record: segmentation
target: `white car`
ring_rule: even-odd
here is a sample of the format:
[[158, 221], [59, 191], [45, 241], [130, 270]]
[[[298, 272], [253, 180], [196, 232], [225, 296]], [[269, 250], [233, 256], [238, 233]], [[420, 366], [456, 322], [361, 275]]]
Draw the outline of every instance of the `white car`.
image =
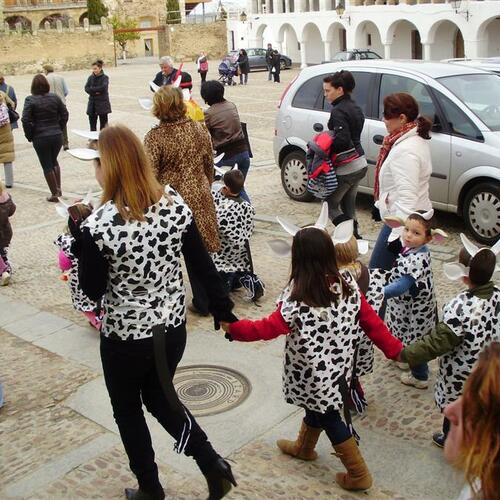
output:
[[464, 65], [433, 62], [411, 61], [370, 60], [322, 64], [306, 68], [290, 84], [281, 97], [277, 115], [274, 142], [275, 161], [281, 170], [282, 184], [287, 194], [295, 200], [308, 201], [313, 198], [306, 190], [307, 173], [305, 165], [306, 144], [316, 133], [327, 126], [331, 106], [324, 98], [322, 88], [323, 77], [342, 69], [352, 71], [356, 82], [353, 97], [362, 109], [366, 118], [361, 140], [369, 165], [368, 172], [360, 187], [361, 192], [369, 193], [373, 191], [375, 165], [380, 145], [387, 132], [382, 120], [383, 100], [386, 95], [396, 92], [408, 92], [418, 100], [421, 114], [433, 119], [431, 146], [433, 170], [430, 186], [430, 195], [434, 208], [461, 214], [468, 228], [477, 240], [490, 245], [500, 237], [500, 78], [494, 74]]

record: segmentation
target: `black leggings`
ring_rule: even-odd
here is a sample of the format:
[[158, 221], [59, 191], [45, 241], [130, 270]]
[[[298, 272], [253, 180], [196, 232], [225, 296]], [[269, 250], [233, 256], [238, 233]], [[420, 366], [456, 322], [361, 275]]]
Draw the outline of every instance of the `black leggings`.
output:
[[107, 125], [108, 121], [108, 115], [106, 114], [99, 114], [101, 115], [91, 114], [93, 115], [88, 115], [89, 117], [90, 129], [92, 131], [96, 131], [97, 129], [97, 119], [99, 116], [100, 126], [100, 130], [101, 130]]
[[47, 172], [51, 171], [58, 163], [57, 158], [63, 144], [63, 136], [61, 132], [60, 134], [51, 136], [36, 138], [33, 139], [33, 145], [43, 170]]
[[344, 421], [343, 420], [338, 410], [331, 410], [325, 413], [322, 413], [306, 409], [305, 412], [304, 422], [310, 427], [321, 428], [325, 431], [332, 445], [336, 445], [342, 443], [350, 438], [352, 435]]
[[[176, 412], [172, 411], [162, 389], [156, 369], [153, 342], [153, 338], [128, 341], [114, 340], [101, 336], [100, 349], [105, 381], [113, 409], [114, 416], [127, 454], [132, 472], [136, 475], [141, 490], [148, 492], [156, 492], [161, 488], [150, 433], [145, 420], [142, 408], [143, 403], [148, 411], [152, 414], [171, 436], [178, 440], [183, 430], [184, 421]], [[194, 457], [202, 472], [206, 471], [218, 457], [208, 440], [206, 435], [196, 422], [193, 416], [187, 410], [192, 422], [190, 436], [184, 452], [187, 456]], [[185, 323], [176, 328], [167, 329], [165, 351], [171, 378], [183, 354], [186, 342], [186, 332]]]

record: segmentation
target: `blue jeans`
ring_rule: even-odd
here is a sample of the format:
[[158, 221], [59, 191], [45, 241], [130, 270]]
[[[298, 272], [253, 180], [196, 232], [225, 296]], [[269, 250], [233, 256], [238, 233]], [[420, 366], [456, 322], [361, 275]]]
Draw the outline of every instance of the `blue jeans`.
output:
[[272, 71], [273, 65], [268, 63], [267, 62], [268, 76], [268, 81], [271, 81], [272, 79], [272, 75], [273, 77]]
[[411, 372], [414, 377], [418, 380], [420, 380], [424, 381], [428, 380], [429, 372], [428, 366], [427, 362], [422, 364], [418, 365], [411, 368]]
[[351, 433], [342, 418], [339, 411], [335, 410], [331, 410], [325, 413], [321, 413], [313, 410], [305, 409], [305, 414], [304, 421], [309, 427], [322, 428], [326, 433], [332, 445], [335, 445], [343, 443], [351, 437]]
[[392, 229], [388, 226], [384, 224], [378, 236], [370, 259], [369, 266], [370, 269], [378, 269], [376, 268], [387, 270], [391, 269], [396, 257], [394, 254], [387, 249], [388, 239]]
[[[239, 169], [242, 173], [245, 179], [246, 179], [250, 166], [250, 159], [248, 151], [244, 151], [233, 156], [229, 158], [225, 157], [216, 165], [220, 167], [223, 166], [233, 166], [237, 164]], [[250, 199], [244, 188], [243, 188], [240, 194], [242, 198], [250, 203]]]

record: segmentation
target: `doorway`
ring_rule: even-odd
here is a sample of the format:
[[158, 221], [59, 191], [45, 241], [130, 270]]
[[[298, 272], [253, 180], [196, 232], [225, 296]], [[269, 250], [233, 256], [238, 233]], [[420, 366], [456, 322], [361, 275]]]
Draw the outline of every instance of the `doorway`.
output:
[[154, 55], [153, 50], [153, 39], [147, 38], [149, 39], [144, 39], [144, 44], [145, 56], [147, 57], [151, 57]]

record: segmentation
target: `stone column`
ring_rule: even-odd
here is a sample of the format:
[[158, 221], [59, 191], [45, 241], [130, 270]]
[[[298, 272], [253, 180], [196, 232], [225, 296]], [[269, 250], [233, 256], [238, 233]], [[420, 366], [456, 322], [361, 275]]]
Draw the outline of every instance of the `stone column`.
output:
[[285, 0], [285, 12], [288, 13], [290, 12], [290, 0]]
[[273, 11], [275, 13], [283, 13], [283, 1], [281, 0], [274, 0]]
[[383, 5], [385, 4], [385, 0], [375, 0], [375, 4], [378, 5]]
[[324, 44], [324, 60], [326, 61], [330, 61], [332, 56], [331, 51], [331, 41], [328, 40], [323, 42]]
[[390, 59], [391, 57], [391, 44], [389, 43], [385, 43], [384, 46], [384, 58], [386, 59]]
[[423, 43], [422, 41], [422, 57], [424, 61], [430, 61], [431, 59], [431, 43]]
[[301, 64], [300, 68], [302, 69], [307, 67], [307, 60], [306, 49], [307, 43], [302, 41], [301, 43], [300, 41], [300, 54]]

